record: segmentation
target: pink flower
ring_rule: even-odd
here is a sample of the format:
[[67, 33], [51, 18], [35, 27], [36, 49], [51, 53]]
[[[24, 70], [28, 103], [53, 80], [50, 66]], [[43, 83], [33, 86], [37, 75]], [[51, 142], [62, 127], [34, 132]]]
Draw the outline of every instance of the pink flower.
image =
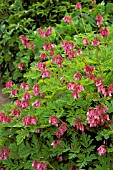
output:
[[26, 116], [25, 118], [24, 116], [23, 122], [23, 126], [32, 125], [34, 125], [32, 124], [36, 125], [36, 117], [34, 116]]
[[96, 37], [93, 41], [92, 39], [92, 46], [99, 46], [100, 43], [98, 39]]
[[41, 59], [44, 60], [45, 60], [47, 55], [45, 54], [47, 53], [41, 53], [40, 56]]
[[32, 167], [36, 169], [37, 170], [47, 170], [47, 164], [45, 163], [39, 162], [36, 160], [35, 159], [32, 163]]
[[74, 43], [73, 42], [69, 42], [66, 40], [62, 42], [61, 43], [62, 46], [65, 50], [70, 49], [68, 50], [73, 50], [74, 48]]
[[42, 71], [42, 78], [50, 78], [50, 74], [49, 70], [46, 70]]
[[54, 51], [50, 51], [50, 56], [53, 56], [54, 55]]
[[98, 87], [98, 92], [101, 92], [104, 96], [105, 97], [106, 97], [108, 93], [107, 92], [103, 84], [96, 87]]
[[33, 88], [34, 94], [34, 96], [38, 96], [38, 95], [42, 96], [42, 93], [41, 93], [37, 84], [34, 84]]
[[62, 161], [63, 159], [62, 155], [58, 156], [57, 157], [58, 161]]
[[22, 101], [27, 100], [29, 100], [31, 97], [30, 93], [28, 92], [24, 94], [23, 93], [22, 100]]
[[101, 26], [103, 22], [103, 18], [101, 14], [97, 14], [96, 17], [97, 22], [97, 26], [100, 27]]
[[106, 122], [107, 121], [109, 120], [109, 115], [106, 113], [107, 112], [105, 111], [109, 109], [105, 106], [101, 106], [99, 105], [94, 108], [90, 108], [87, 113], [87, 120], [89, 125], [90, 123], [90, 127], [95, 127], [104, 125]]
[[29, 45], [30, 49], [34, 49], [34, 45], [35, 46], [32, 42], [29, 42]]
[[40, 30], [42, 29], [38, 29], [38, 32], [37, 30], [38, 34], [40, 34], [42, 37], [47, 38], [48, 38], [48, 36], [52, 34], [52, 27], [49, 28], [45, 31]]
[[82, 51], [79, 46], [77, 50], [77, 55], [81, 55], [82, 53]]
[[17, 100], [13, 103], [17, 106], [20, 107], [21, 107], [21, 101]]
[[103, 80], [101, 77], [99, 78], [94, 80], [94, 82], [96, 86], [100, 86], [102, 84]]
[[76, 89], [77, 86], [76, 86], [74, 82], [69, 82], [67, 83], [68, 89], [74, 91], [72, 90]]
[[4, 112], [0, 112], [0, 123], [10, 123], [12, 120], [12, 116], [7, 116]]
[[14, 109], [14, 111], [13, 109], [11, 113], [18, 118], [20, 114], [20, 110]]
[[79, 118], [76, 118], [75, 122], [73, 124], [74, 127], [76, 127], [76, 129], [82, 131], [80, 132], [84, 132], [84, 125], [82, 124], [83, 120]]
[[103, 18], [101, 14], [97, 14], [96, 16], [96, 20], [102, 22], [103, 20]]
[[49, 43], [51, 42], [45, 42], [43, 45], [43, 49], [47, 51], [51, 51], [56, 45], [54, 44]]
[[96, 1], [94, 0], [92, 0], [92, 4], [96, 4]]
[[76, 80], [80, 80], [82, 77], [82, 76], [78, 71], [74, 76], [74, 77]]
[[50, 116], [49, 120], [49, 124], [50, 123], [55, 126], [58, 126], [58, 121], [56, 116]]
[[58, 145], [61, 141], [61, 139], [57, 139], [59, 140], [54, 140], [51, 144], [52, 147], [53, 145], [53, 148], [57, 147]]
[[23, 35], [20, 36], [21, 41], [25, 48], [27, 48], [29, 46], [28, 39], [28, 38]]
[[30, 104], [26, 101], [22, 101], [21, 104], [21, 108], [24, 109], [28, 109], [29, 105]]
[[29, 85], [23, 82], [23, 83], [20, 84], [20, 88], [24, 89], [25, 90], [29, 90]]
[[24, 63], [22, 62], [21, 61], [18, 65], [18, 69], [22, 70], [24, 66]]
[[84, 44], [87, 45], [88, 45], [88, 39], [86, 37], [83, 41]]
[[108, 89], [108, 95], [111, 96], [112, 96], [113, 92], [113, 84], [112, 84], [108, 87], [107, 91]]
[[63, 58], [59, 55], [53, 58], [52, 59], [51, 61], [56, 63], [56, 65], [57, 63], [59, 67], [62, 67]]
[[108, 35], [109, 34], [111, 33], [109, 32], [108, 28], [103, 28], [101, 29], [100, 30], [100, 37], [102, 38]]
[[10, 96], [15, 96], [17, 93], [17, 89], [13, 89], [10, 94], [12, 95]]
[[64, 19], [63, 17], [64, 22], [68, 22], [69, 23], [73, 22], [72, 19], [72, 17], [65, 16]]
[[57, 138], [60, 138], [64, 133], [67, 129], [66, 125], [63, 123], [62, 123], [59, 128], [57, 132], [55, 134]]
[[1, 152], [0, 153], [0, 160], [4, 159], [5, 160], [9, 159], [8, 158], [8, 156], [10, 152], [10, 148], [8, 146], [7, 148], [3, 148]]
[[102, 156], [103, 155], [106, 153], [106, 147], [105, 149], [104, 145], [102, 145], [96, 150], [98, 151], [98, 155]]
[[40, 71], [44, 71], [46, 68], [46, 63], [44, 62], [42, 63], [38, 63], [38, 68]]
[[38, 100], [36, 100], [32, 105], [34, 108], [39, 107], [40, 107], [40, 101]]
[[95, 69], [95, 67], [94, 66], [86, 65], [84, 68], [84, 72], [87, 74], [92, 74], [92, 73]]
[[76, 9], [80, 9], [82, 7], [80, 2], [77, 2], [75, 6]]
[[11, 80], [7, 82], [6, 85], [6, 89], [8, 89], [12, 88], [12, 81]]

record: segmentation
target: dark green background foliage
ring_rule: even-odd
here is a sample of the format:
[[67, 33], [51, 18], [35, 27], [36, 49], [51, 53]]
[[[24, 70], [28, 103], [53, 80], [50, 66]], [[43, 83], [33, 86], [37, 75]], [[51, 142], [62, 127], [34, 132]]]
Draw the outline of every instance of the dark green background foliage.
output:
[[[29, 1], [21, 0], [1, 0], [0, 7], [0, 14], [1, 12], [0, 19], [0, 24], [1, 22], [0, 29], [0, 33], [1, 37], [0, 48], [1, 48], [0, 53], [0, 71], [2, 75], [2, 81], [6, 81], [10, 77], [12, 77], [12, 74], [14, 74], [16, 68], [14, 67], [13, 62], [17, 59], [18, 61], [18, 57], [16, 55], [19, 50], [18, 44], [19, 40], [19, 36], [22, 34], [25, 34], [29, 32], [29, 30], [33, 30], [39, 28], [37, 27], [46, 26], [55, 25], [55, 23], [59, 23], [61, 18], [64, 16], [66, 11], [71, 12], [73, 7], [71, 6], [72, 2], [72, 0], [64, 1], [54, 0], [32, 0], [27, 0]], [[72, 3], [75, 4], [75, 3], [76, 2]], [[22, 76], [21, 74], [20, 77]]]

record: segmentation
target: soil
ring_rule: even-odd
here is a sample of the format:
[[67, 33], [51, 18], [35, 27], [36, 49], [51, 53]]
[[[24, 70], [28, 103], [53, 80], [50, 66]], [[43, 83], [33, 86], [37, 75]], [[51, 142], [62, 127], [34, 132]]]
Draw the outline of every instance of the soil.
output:
[[10, 102], [12, 100], [10, 99], [8, 94], [4, 94], [3, 95], [2, 90], [5, 86], [6, 85], [1, 85], [0, 83], [0, 107], [2, 107], [2, 105]]

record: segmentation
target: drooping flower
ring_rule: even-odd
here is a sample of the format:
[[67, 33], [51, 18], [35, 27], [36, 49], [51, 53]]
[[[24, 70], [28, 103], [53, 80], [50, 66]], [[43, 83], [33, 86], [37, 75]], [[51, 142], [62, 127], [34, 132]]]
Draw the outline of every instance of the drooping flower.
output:
[[82, 75], [78, 72], [74, 74], [74, 78], [77, 80], [80, 80], [82, 77]]
[[12, 88], [12, 81], [10, 79], [6, 84], [6, 89], [8, 89]]
[[96, 150], [98, 151], [98, 155], [102, 156], [103, 155], [106, 153], [106, 147], [105, 149], [104, 145], [102, 145]]
[[99, 28], [102, 24], [104, 19], [103, 18], [101, 14], [97, 14], [95, 20], [96, 18], [97, 24], [97, 25]]
[[86, 37], [83, 41], [84, 44], [87, 45], [88, 45], [88, 39]]
[[31, 125], [35, 124], [33, 125], [36, 125], [36, 117], [34, 116], [25, 116], [23, 120], [23, 126]]
[[109, 32], [108, 28], [101, 28], [100, 31], [100, 36], [101, 38], [105, 37], [110, 34], [110, 30]]
[[64, 22], [68, 22], [69, 23], [73, 22], [72, 17], [65, 16], [64, 19], [63, 17]]
[[13, 115], [17, 117], [17, 119], [20, 115], [20, 110], [18, 109], [14, 109], [13, 111], [12, 109], [12, 113], [11, 111], [12, 115]]
[[32, 102], [32, 106], [35, 108], [40, 107], [40, 102], [41, 101], [37, 100], [33, 103]]
[[30, 93], [28, 92], [24, 94], [23, 93], [22, 100], [22, 101], [29, 100], [31, 97]]
[[80, 2], [77, 2], [75, 6], [76, 9], [80, 9], [82, 6]]
[[18, 69], [22, 70], [25, 64], [22, 62], [21, 61], [18, 65]]
[[58, 127], [58, 121], [56, 116], [50, 116], [49, 120], [49, 124], [50, 123], [53, 125]]
[[25, 90], [29, 90], [29, 85], [24, 82], [20, 84], [20, 88], [24, 89]]
[[13, 89], [10, 94], [13, 98], [16, 94], [17, 96], [17, 89]]
[[100, 45], [100, 41], [96, 38], [93, 40], [92, 41], [92, 46], [99, 46]]

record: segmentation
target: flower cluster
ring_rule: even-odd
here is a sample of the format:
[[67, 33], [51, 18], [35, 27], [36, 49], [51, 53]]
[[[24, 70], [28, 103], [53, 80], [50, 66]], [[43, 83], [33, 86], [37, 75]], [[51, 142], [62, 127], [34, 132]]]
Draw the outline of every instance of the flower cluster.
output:
[[97, 26], [99, 27], [103, 24], [103, 20], [104, 20], [101, 14], [97, 14], [96, 16]]
[[26, 36], [22, 35], [21, 34], [20, 39], [25, 48], [27, 48], [29, 45], [30, 49], [33, 49], [34, 48], [34, 44], [32, 42], [28, 42], [28, 38]]
[[24, 94], [23, 93], [22, 100], [22, 101], [29, 100], [31, 97], [30, 93], [28, 92]]
[[73, 95], [74, 99], [76, 99], [80, 97], [79, 94], [79, 92], [83, 91], [84, 89], [82, 85], [80, 84], [77, 85], [73, 82], [68, 82], [67, 85], [69, 90], [71, 90]]
[[46, 70], [46, 63], [38, 63], [38, 68], [41, 72], [42, 78], [50, 78], [50, 74], [49, 70]]
[[58, 64], [59, 67], [62, 67], [63, 57], [62, 59], [61, 55], [59, 55], [53, 58], [52, 59], [51, 61], [57, 64]]
[[43, 45], [43, 49], [46, 51], [51, 51], [56, 45], [49, 42], [45, 42]]
[[90, 123], [90, 127], [95, 127], [104, 125], [106, 122], [107, 121], [111, 120], [109, 119], [109, 115], [105, 112], [108, 110], [107, 106], [103, 106], [99, 105], [94, 108], [90, 108], [87, 113], [87, 120], [89, 125]]
[[26, 116], [25, 118], [24, 116], [23, 122], [23, 126], [32, 125], [34, 125], [32, 124], [36, 125], [36, 117], [34, 116]]
[[77, 57], [76, 56], [76, 54], [74, 50], [74, 43], [73, 42], [69, 42], [66, 40], [62, 42], [61, 41], [61, 45], [64, 49], [65, 54], [68, 55], [70, 59], [73, 58]]
[[0, 112], [0, 123], [11, 123], [12, 119], [12, 116], [9, 116], [4, 113], [5, 112]]
[[14, 104], [22, 109], [28, 109], [29, 105], [29, 102], [28, 101], [24, 101], [16, 100], [14, 103]]
[[37, 95], [42, 96], [42, 93], [41, 93], [37, 84], [34, 84], [32, 90], [33, 88], [34, 96], [39, 96]]
[[73, 124], [74, 127], [76, 127], [76, 130], [81, 130], [79, 131], [84, 132], [85, 128], [84, 130], [84, 125], [82, 124], [83, 120], [79, 118], [76, 118], [76, 119]]
[[9, 159], [8, 158], [8, 156], [10, 152], [10, 148], [6, 147], [8, 148], [3, 148], [1, 152], [0, 153], [0, 160], [4, 159], [5, 160]]
[[37, 30], [39, 31], [37, 31], [39, 35], [40, 35], [45, 38], [49, 38], [47, 37], [50, 36], [52, 33], [52, 27], [49, 28], [45, 31], [44, 31], [40, 29]]
[[57, 138], [60, 138], [64, 133], [67, 129], [66, 124], [62, 123], [59, 128], [57, 132], [55, 134]]
[[36, 169], [37, 170], [46, 170], [47, 168], [47, 164], [45, 163], [39, 162], [36, 160], [35, 159], [32, 163], [32, 167]]

